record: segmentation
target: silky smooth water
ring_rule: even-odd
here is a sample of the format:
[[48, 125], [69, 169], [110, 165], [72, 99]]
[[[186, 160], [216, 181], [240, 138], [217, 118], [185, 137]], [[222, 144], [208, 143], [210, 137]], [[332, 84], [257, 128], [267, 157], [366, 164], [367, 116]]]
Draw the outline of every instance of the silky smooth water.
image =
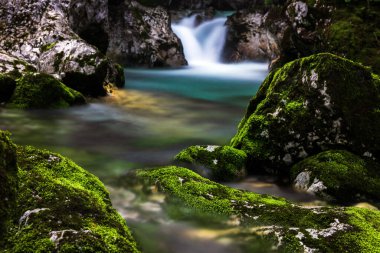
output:
[[220, 145], [227, 144], [232, 137], [250, 99], [257, 90], [261, 81], [266, 74], [266, 66], [253, 63], [253, 68], [241, 69], [232, 66], [240, 75], [228, 75], [226, 70], [218, 76], [213, 72], [190, 67], [176, 70], [154, 70], [126, 69], [126, 87], [101, 100], [93, 101], [87, 105], [61, 110], [22, 110], [0, 109], [0, 129], [11, 130], [13, 142], [23, 145], [31, 145], [61, 153], [96, 175], [105, 183], [110, 192], [114, 206], [126, 219], [136, 238], [141, 244], [145, 252], [241, 252], [241, 247], [230, 239], [240, 232], [238, 228], [223, 223], [217, 226], [213, 223], [186, 222], [171, 220], [162, 206], [163, 197], [159, 195], [141, 197], [142, 193], [114, 183], [131, 169], [171, 164], [173, 156], [188, 145], [213, 144]]
[[[187, 51], [186, 55], [190, 54], [189, 67], [165, 70], [125, 69], [126, 81], [125, 89], [117, 91], [105, 98], [92, 101], [87, 105], [61, 110], [24, 110], [0, 109], [0, 129], [12, 131], [12, 140], [19, 145], [31, 145], [61, 153], [96, 175], [103, 181], [110, 192], [113, 204], [127, 222], [145, 253], [161, 252], [170, 253], [198, 252], [221, 253], [260, 252], [260, 245], [251, 240], [245, 228], [238, 227], [230, 217], [218, 217], [219, 221], [195, 216], [192, 221], [180, 221], [171, 219], [163, 206], [164, 196], [157, 193], [147, 195], [138, 188], [128, 188], [128, 184], [122, 184], [126, 173], [132, 169], [171, 164], [173, 156], [183, 149], [191, 145], [211, 144], [216, 145], [228, 144], [245, 112], [245, 108], [267, 74], [267, 65], [262, 63], [248, 63], [229, 65], [219, 63], [220, 48], [223, 38], [215, 39], [223, 35], [224, 19], [217, 19], [196, 28], [191, 18], [178, 25], [178, 29], [190, 28], [185, 32], [185, 42], [191, 42], [192, 49]], [[298, 194], [276, 186], [271, 182], [258, 179], [251, 179], [230, 186], [302, 200]]]

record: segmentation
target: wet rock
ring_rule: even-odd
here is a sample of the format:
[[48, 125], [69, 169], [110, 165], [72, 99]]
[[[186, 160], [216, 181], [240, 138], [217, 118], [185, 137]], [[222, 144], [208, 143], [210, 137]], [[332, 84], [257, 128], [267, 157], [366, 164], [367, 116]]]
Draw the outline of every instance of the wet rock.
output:
[[175, 157], [175, 161], [185, 164], [193, 170], [204, 176], [220, 181], [231, 181], [243, 178], [245, 175], [245, 169], [246, 155], [243, 151], [227, 146], [212, 146], [192, 146], [187, 148], [182, 151]]
[[[251, 13], [247, 10], [237, 12], [237, 13], [229, 17], [226, 23], [228, 29], [225, 47], [223, 54], [224, 61], [231, 62], [238, 62], [250, 60], [270, 60], [277, 59], [281, 53], [280, 38], [284, 37], [288, 29], [285, 19], [278, 18], [278, 19], [273, 18], [274, 13], [256, 12]], [[277, 30], [271, 30], [268, 28], [269, 22]]]
[[[246, 239], [260, 235], [261, 240], [267, 240], [266, 251], [275, 250], [286, 252], [313, 252], [326, 251], [339, 252], [347, 248], [354, 251], [370, 252], [377, 249], [380, 245], [379, 238], [380, 234], [379, 227], [380, 211], [371, 210], [349, 207], [350, 208], [318, 207], [303, 207], [289, 202], [284, 199], [238, 190], [221, 185], [206, 179], [187, 169], [176, 167], [167, 167], [149, 170], [138, 170], [134, 176], [148, 187], [155, 184], [162, 193], [166, 194], [168, 203], [176, 201], [177, 208], [174, 214], [176, 219], [188, 219], [199, 213], [203, 213], [203, 218], [207, 217], [209, 221], [220, 215], [230, 217], [234, 220], [234, 226], [241, 226]], [[256, 240], [252, 240], [253, 245]]]
[[249, 104], [246, 114], [239, 126], [238, 132], [231, 142], [233, 147], [244, 151], [248, 157], [247, 170], [253, 172], [266, 170], [271, 172], [275, 171], [286, 174], [291, 166], [309, 156], [331, 149], [347, 149], [360, 156], [367, 156], [374, 160], [379, 159], [380, 153], [380, 133], [376, 126], [380, 125], [379, 102], [379, 77], [371, 73], [369, 69], [359, 64], [331, 54], [318, 54], [291, 62], [278, 70], [271, 72], [262, 85], [259, 91]]
[[[230, 1], [232, 0], [194, 0], [190, 1], [180, 0], [174, 0], [170, 1], [167, 1], [166, 6], [173, 10], [181, 10], [185, 9], [196, 10], [203, 10], [209, 8], [220, 10], [234, 10], [252, 7], [254, 6], [256, 2], [264, 2], [262, 1], [239, 0]], [[158, 1], [144, 0], [140, 0], [140, 2], [156, 2]]]
[[[1, 192], [1, 225], [0, 250], [6, 252], [67, 252], [138, 252], [136, 244], [127, 227], [124, 220], [113, 208], [107, 192], [102, 183], [94, 176], [81, 168], [68, 159], [59, 155], [29, 147], [17, 147], [17, 156], [18, 172], [16, 165], [15, 149], [5, 134], [1, 132], [1, 164], [0, 168]], [[2, 201], [4, 197], [17, 202], [17, 206], [13, 206], [8, 216], [3, 216], [4, 210], [9, 212], [8, 202]], [[17, 188], [10, 185], [15, 183], [12, 175], [17, 175], [18, 180]], [[3, 230], [4, 218], [6, 218], [7, 230]]]
[[109, 30], [109, 44], [107, 54], [112, 58], [120, 62], [129, 66], [161, 67], [186, 65], [181, 42], [171, 29], [170, 24], [170, 17], [167, 11], [162, 6], [154, 7], [146, 7], [134, 1], [130, 1], [108, 6], [110, 14], [109, 21], [110, 25]]
[[339, 150], [326, 151], [308, 158], [292, 167], [291, 172], [292, 181], [297, 189], [309, 191], [314, 193], [329, 200], [333, 200], [341, 202], [348, 202], [371, 201], [379, 202], [380, 190], [380, 165], [370, 159], [357, 156], [347, 151]]

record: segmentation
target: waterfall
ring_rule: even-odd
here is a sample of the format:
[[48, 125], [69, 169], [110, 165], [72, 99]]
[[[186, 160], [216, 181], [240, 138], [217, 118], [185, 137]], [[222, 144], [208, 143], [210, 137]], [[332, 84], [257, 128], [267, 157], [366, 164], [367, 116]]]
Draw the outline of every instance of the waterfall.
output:
[[215, 64], [220, 62], [222, 51], [225, 43], [226, 31], [225, 23], [227, 19], [226, 17], [215, 18], [214, 20], [204, 22], [197, 26], [196, 19], [197, 15], [195, 15], [183, 19], [177, 24], [173, 24], [172, 29], [181, 40], [184, 48], [184, 54], [190, 66], [210, 65]]

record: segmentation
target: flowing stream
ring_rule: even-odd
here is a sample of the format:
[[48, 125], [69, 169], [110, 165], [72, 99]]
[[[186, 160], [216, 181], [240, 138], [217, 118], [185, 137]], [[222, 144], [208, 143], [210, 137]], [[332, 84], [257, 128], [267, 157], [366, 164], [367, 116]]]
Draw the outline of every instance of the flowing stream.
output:
[[[12, 139], [19, 145], [32, 145], [58, 152], [70, 158], [99, 177], [106, 185], [110, 192], [114, 206], [126, 219], [144, 252], [202, 252], [217, 253], [248, 252], [246, 238], [239, 240], [237, 236], [241, 231], [229, 221], [216, 223], [204, 219], [184, 222], [170, 219], [162, 205], [164, 198], [161, 194], [146, 195], [135, 189], [127, 189], [119, 180], [131, 169], [171, 164], [173, 156], [189, 145], [210, 144], [220, 145], [227, 144], [232, 137], [250, 99], [257, 91], [260, 84], [267, 74], [267, 65], [262, 63], [250, 63], [227, 65], [219, 62], [224, 42], [225, 30], [224, 23], [227, 18], [218, 18], [196, 26], [194, 15], [173, 25], [173, 29], [183, 41], [187, 58], [190, 65], [186, 68], [153, 70], [141, 69], [126, 69], [126, 85], [124, 90], [116, 91], [112, 96], [92, 102], [88, 105], [62, 110], [21, 110], [0, 109], [0, 129], [6, 129], [12, 132]], [[296, 194], [288, 189], [283, 189], [268, 181], [252, 178], [243, 182], [231, 185], [235, 187], [283, 196], [300, 201], [310, 200], [310, 197]]]

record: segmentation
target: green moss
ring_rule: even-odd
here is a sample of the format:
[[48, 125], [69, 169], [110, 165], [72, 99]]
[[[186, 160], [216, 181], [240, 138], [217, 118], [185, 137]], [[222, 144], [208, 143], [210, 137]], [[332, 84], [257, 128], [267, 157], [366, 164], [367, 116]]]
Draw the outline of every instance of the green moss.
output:
[[248, 156], [247, 170], [276, 170], [286, 173], [290, 166], [310, 155], [316, 154], [323, 150], [341, 148], [349, 149], [360, 155], [368, 151], [372, 153], [375, 158], [379, 157], [380, 145], [379, 147], [380, 133], [376, 126], [380, 124], [380, 115], [375, 111], [379, 108], [380, 100], [378, 78], [367, 68], [358, 63], [327, 53], [322, 53], [288, 63], [276, 71], [270, 73], [263, 83], [260, 89], [249, 105], [245, 116], [239, 126], [238, 132], [231, 141], [231, 145], [235, 148], [243, 150]]
[[108, 194], [103, 185], [96, 177], [81, 168], [71, 161], [57, 154], [28, 147], [17, 147], [17, 157], [19, 169], [18, 175], [20, 184], [17, 194], [17, 208], [14, 209], [8, 233], [5, 239], [6, 243], [4, 250], [9, 252], [138, 252], [136, 245], [123, 219], [112, 207]]
[[324, 186], [328, 188], [319, 194], [326, 194], [333, 197], [337, 200], [345, 202], [350, 201], [365, 201], [372, 200], [379, 201], [380, 191], [380, 165], [369, 159], [366, 160], [355, 155], [347, 151], [337, 150], [333, 150], [329, 151], [326, 151], [314, 156], [308, 158], [294, 166], [291, 170], [291, 177], [293, 181], [296, 178], [298, 174], [305, 171], [309, 171], [311, 175], [308, 187], [311, 185], [315, 178], [323, 182]]
[[39, 74], [29, 73], [17, 80], [16, 88], [9, 102], [8, 106], [14, 108], [62, 108], [77, 104], [83, 104], [85, 101], [84, 97], [78, 92], [67, 87], [52, 76], [45, 74]]
[[48, 51], [54, 47], [57, 43], [58, 42], [54, 42], [52, 43], [43, 45], [41, 48], [41, 52], [45, 52]]
[[192, 169], [216, 180], [226, 181], [230, 181], [238, 179], [243, 177], [245, 173], [244, 168], [246, 160], [246, 155], [243, 151], [235, 149], [229, 146], [224, 146], [220, 147], [216, 146], [192, 146], [180, 152], [175, 158], [176, 161], [181, 162], [192, 165]]
[[237, 217], [242, 227], [247, 229], [246, 238], [252, 238], [256, 235], [264, 233], [267, 240], [274, 242], [281, 240], [281, 244], [277, 250], [281, 252], [304, 252], [303, 245], [321, 252], [344, 252], [351, 248], [350, 252], [377, 252], [379, 241], [379, 211], [368, 210], [355, 208], [342, 208], [324, 207], [304, 208], [279, 198], [233, 189], [208, 180], [189, 170], [177, 167], [167, 167], [148, 170], [140, 170], [136, 171], [137, 178], [149, 189], [153, 183], [160, 191], [167, 195], [168, 203], [176, 200], [176, 205], [182, 207], [175, 212], [176, 218], [188, 218], [191, 211], [200, 212], [204, 215], [209, 214], [208, 218], [220, 215]]
[[4, 234], [8, 231], [8, 220], [13, 208], [15, 208], [15, 199], [17, 188], [17, 171], [16, 158], [15, 147], [12, 143], [9, 138], [9, 133], [4, 132], [0, 130], [0, 249], [3, 243]]
[[373, 67], [374, 72], [380, 73], [379, 39], [377, 35], [380, 31], [380, 18], [378, 14], [379, 10], [379, 6], [375, 6], [369, 9], [364, 6], [363, 7], [352, 5], [354, 6], [342, 6], [332, 13], [332, 23], [327, 30], [326, 35], [326, 39], [328, 42], [327, 50], [334, 53], [359, 61]]

